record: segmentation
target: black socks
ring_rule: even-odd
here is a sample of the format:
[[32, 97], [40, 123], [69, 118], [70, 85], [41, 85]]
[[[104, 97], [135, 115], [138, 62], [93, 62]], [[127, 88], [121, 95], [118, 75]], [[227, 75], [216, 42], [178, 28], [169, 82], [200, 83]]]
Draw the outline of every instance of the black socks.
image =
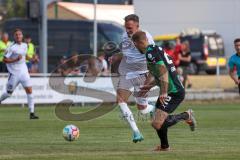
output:
[[188, 120], [189, 118], [189, 116], [187, 112], [184, 112], [179, 114], [173, 115], [168, 115], [168, 116], [164, 122], [162, 126], [162, 127], [166, 128], [170, 127], [174, 125], [180, 121], [184, 120]]
[[159, 137], [160, 138], [161, 146], [162, 149], [165, 149], [169, 147], [167, 134], [168, 130], [167, 128], [162, 128], [158, 130], [156, 130]]
[[184, 112], [179, 114], [173, 115], [168, 115], [168, 116], [164, 122], [162, 126], [159, 130], [156, 130], [161, 142], [161, 148], [164, 149], [168, 148], [169, 147], [167, 134], [168, 130], [168, 128], [176, 124], [180, 121], [184, 120], [188, 120], [189, 118], [189, 116], [187, 112]]

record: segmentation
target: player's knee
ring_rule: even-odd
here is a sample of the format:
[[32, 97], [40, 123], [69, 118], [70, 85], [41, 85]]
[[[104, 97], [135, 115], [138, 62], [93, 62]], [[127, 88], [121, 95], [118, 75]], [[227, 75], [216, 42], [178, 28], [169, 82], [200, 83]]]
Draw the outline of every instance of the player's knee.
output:
[[142, 110], [146, 108], [148, 104], [147, 99], [142, 97], [136, 97], [135, 100], [137, 104], [137, 108], [140, 110]]
[[117, 103], [126, 103], [127, 101], [126, 97], [125, 99], [124, 96], [121, 96], [121, 95], [122, 94], [118, 94], [117, 97]]
[[120, 103], [126, 103], [128, 100], [131, 94], [131, 92], [126, 90], [120, 89], [118, 89], [117, 92], [117, 102]]
[[32, 94], [32, 88], [30, 87], [26, 87], [25, 90], [27, 94]]
[[119, 96], [117, 96], [116, 100], [118, 104], [120, 103], [124, 103], [123, 99]]
[[147, 106], [148, 105], [145, 105], [137, 104], [138, 111], [139, 109], [140, 111], [145, 109]]
[[153, 120], [152, 125], [152, 127], [157, 130], [161, 129], [163, 124], [164, 123], [158, 122], [154, 122]]

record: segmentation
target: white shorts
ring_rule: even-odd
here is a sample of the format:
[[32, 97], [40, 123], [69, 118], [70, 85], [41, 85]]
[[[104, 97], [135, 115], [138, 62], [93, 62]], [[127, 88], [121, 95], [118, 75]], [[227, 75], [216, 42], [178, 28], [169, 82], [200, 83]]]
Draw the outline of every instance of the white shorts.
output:
[[133, 91], [135, 92], [139, 91], [141, 86], [143, 86], [147, 76], [147, 73], [143, 74], [141, 74], [136, 77], [137, 78], [127, 79], [125, 75], [124, 76], [120, 76], [119, 79], [119, 81], [117, 87], [118, 89], [122, 89], [127, 90], [133, 92]]
[[148, 104], [147, 99], [146, 97], [137, 97], [139, 90], [140, 92], [140, 87], [143, 86], [146, 79], [148, 73], [144, 73], [146, 74], [141, 74], [136, 78], [130, 79], [126, 79], [126, 76], [120, 76], [120, 77], [117, 88], [120, 89], [129, 90], [127, 91], [133, 92], [133, 95], [135, 98], [136, 103], [140, 105], [146, 105]]
[[18, 85], [20, 83], [24, 88], [27, 87], [31, 87], [32, 85], [31, 86], [30, 75], [28, 73], [26, 74], [27, 73], [23, 74], [23, 73], [16, 75], [9, 73], [9, 75], [7, 85], [7, 91], [9, 92], [13, 92]]

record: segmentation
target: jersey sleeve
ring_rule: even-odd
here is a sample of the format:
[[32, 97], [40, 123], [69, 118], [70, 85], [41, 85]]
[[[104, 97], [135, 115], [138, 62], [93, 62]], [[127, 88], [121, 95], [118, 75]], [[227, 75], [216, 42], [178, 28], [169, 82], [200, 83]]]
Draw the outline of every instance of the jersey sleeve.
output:
[[28, 46], [29, 45], [25, 44], [24, 51], [25, 55], [27, 55], [28, 50]]
[[145, 31], [149, 44], [150, 44], [154, 45], [155, 43], [153, 39], [153, 38], [150, 33], [146, 31], [146, 33]]
[[160, 54], [164, 54], [165, 51], [160, 47], [157, 47], [158, 51], [159, 61], [155, 64], [164, 65], [165, 65], [164, 61], [163, 60], [160, 55]]
[[234, 68], [235, 64], [233, 60], [233, 57], [231, 57], [228, 63], [229, 68], [232, 70]]
[[6, 49], [4, 57], [9, 58], [10, 58], [12, 54], [11, 47], [10, 47], [6, 48]]
[[155, 46], [152, 45], [147, 48], [146, 58], [149, 63], [157, 64], [162, 65], [164, 65], [163, 59], [161, 58], [160, 54], [163, 54], [164, 50], [163, 52], [162, 48]]

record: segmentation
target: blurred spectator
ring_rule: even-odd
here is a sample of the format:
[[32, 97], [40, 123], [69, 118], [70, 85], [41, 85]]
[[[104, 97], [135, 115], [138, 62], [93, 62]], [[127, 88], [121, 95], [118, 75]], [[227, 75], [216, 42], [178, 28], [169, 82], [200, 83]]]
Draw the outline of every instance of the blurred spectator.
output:
[[238, 38], [234, 40], [234, 44], [235, 50], [236, 51], [230, 58], [228, 63], [229, 69], [229, 74], [231, 78], [235, 83], [237, 86], [238, 84], [239, 92], [240, 95], [240, 38]]
[[104, 53], [100, 53], [98, 57], [99, 62], [100, 60], [101, 66], [99, 67], [102, 67], [101, 74], [104, 75], [108, 75], [109, 73], [108, 64], [105, 58], [105, 54]]
[[63, 56], [60, 60], [60, 62], [57, 69], [57, 73], [59, 73], [64, 76], [68, 75], [68, 74], [70, 70], [69, 65], [68, 67], [67, 62], [68, 60], [66, 56]]
[[7, 72], [6, 66], [4, 62], [3, 64], [3, 59], [6, 49], [11, 43], [9, 40], [9, 38], [8, 33], [4, 32], [3, 34], [2, 32], [0, 43], [0, 72]]
[[77, 52], [73, 52], [69, 61], [67, 62], [70, 69], [71, 69], [70, 74], [75, 75], [79, 75], [80, 73], [80, 67], [81, 63], [80, 65], [79, 54]]
[[76, 75], [85, 74], [85, 76], [90, 77], [95, 77], [100, 75], [104, 75], [105, 76], [109, 74], [109, 71], [107, 62], [105, 59], [105, 54], [103, 53], [100, 54], [97, 58], [93, 56], [89, 55], [83, 55], [79, 56], [79, 54], [75, 52], [70, 56], [72, 57], [68, 58], [65, 55], [60, 61], [59, 67], [57, 70], [58, 73], [60, 73], [65, 76], [66, 75], [70, 74], [71, 75]]
[[90, 57], [87, 62], [88, 62], [87, 67], [87, 69], [86, 76], [91, 77], [91, 76], [95, 77], [99, 75], [99, 73], [101, 73], [102, 66], [101, 68], [100, 64], [101, 65], [99, 62], [101, 61], [99, 61], [94, 57]]
[[40, 60], [38, 55], [36, 54], [34, 54], [32, 58], [33, 60], [31, 62], [31, 67], [29, 71], [31, 73], [39, 73], [39, 62]]
[[[31, 72], [31, 68], [33, 63], [35, 63], [35, 64], [39, 62], [39, 57], [34, 55], [36, 54], [35, 50], [35, 47], [33, 43], [32, 44], [32, 40], [30, 36], [31, 35], [26, 35], [24, 40], [25, 42], [26, 44], [27, 42], [28, 48], [26, 59], [26, 62], [29, 72]], [[37, 57], [37, 59], [35, 59], [32, 57]]]
[[186, 82], [188, 82], [188, 84], [187, 88], [191, 88], [192, 86], [192, 85], [189, 78], [188, 74], [190, 73], [190, 67], [191, 59], [191, 55], [189, 43], [188, 41], [184, 41], [181, 45], [180, 60], [180, 64], [178, 65], [182, 68], [183, 72], [183, 79], [184, 77], [183, 83], [184, 87], [186, 86]]
[[163, 43], [163, 48], [166, 53], [172, 58], [173, 62], [176, 67], [179, 65], [179, 53], [175, 52], [174, 47], [170, 42], [167, 41]]
[[81, 72], [81, 64], [79, 56], [77, 52], [73, 52], [70, 58], [66, 57], [68, 56], [64, 56], [60, 59], [60, 63], [58, 65], [57, 72], [64, 76], [69, 75], [69, 74], [72, 75], [79, 75]]
[[176, 40], [176, 44], [174, 50], [175, 59], [174, 63], [176, 67], [178, 67], [180, 63], [180, 59], [181, 47], [181, 43], [180, 38], [177, 38]]

